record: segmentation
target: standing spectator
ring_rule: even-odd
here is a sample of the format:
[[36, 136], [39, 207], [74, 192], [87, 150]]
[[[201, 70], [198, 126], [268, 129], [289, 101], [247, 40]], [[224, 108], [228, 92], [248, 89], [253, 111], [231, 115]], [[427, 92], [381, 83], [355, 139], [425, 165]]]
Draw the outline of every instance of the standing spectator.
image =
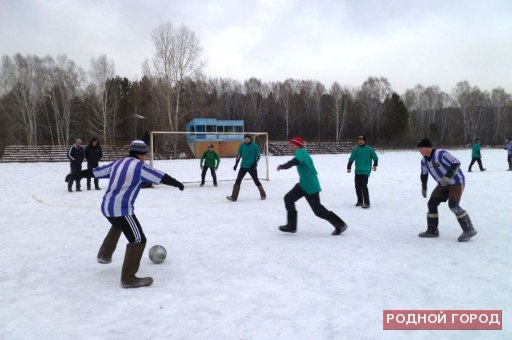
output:
[[121, 273], [121, 287], [126, 288], [134, 288], [151, 285], [154, 280], [150, 277], [139, 278], [135, 275], [138, 271], [147, 240], [140, 224], [134, 213], [134, 204], [139, 192], [142, 182], [148, 182], [156, 184], [161, 183], [179, 188], [180, 192], [184, 190], [184, 185], [170, 176], [143, 163], [149, 148], [142, 140], [134, 140], [129, 147], [129, 156], [100, 167], [82, 172], [83, 177], [110, 178], [101, 206], [102, 213], [112, 225], [99, 250], [97, 257], [98, 262], [104, 264], [110, 263], [122, 231], [128, 241]]
[[81, 181], [80, 173], [82, 169], [82, 163], [84, 159], [84, 150], [81, 145], [81, 140], [76, 138], [75, 142], [68, 150], [67, 156], [70, 161], [70, 175], [68, 183], [68, 191], [72, 193], [72, 185], [74, 180], [76, 183], [76, 191], [81, 191], [80, 179]]
[[[365, 209], [370, 207], [370, 203], [368, 187], [368, 181], [371, 171], [376, 171], [378, 164], [378, 158], [373, 148], [366, 144], [366, 135], [360, 133], [357, 137], [357, 146], [352, 150], [347, 167], [347, 173], [351, 173], [351, 167], [353, 162], [355, 161], [355, 188], [357, 199], [356, 207], [360, 206]], [[373, 161], [373, 168], [372, 165], [372, 159]]]
[[295, 202], [304, 196], [315, 214], [315, 215], [330, 222], [335, 228], [331, 235], [339, 235], [348, 228], [343, 220], [333, 212], [326, 209], [320, 202], [320, 198], [319, 194], [321, 189], [314, 164], [312, 159], [305, 148], [305, 141], [299, 137], [294, 137], [290, 142], [290, 148], [295, 157], [288, 162], [277, 167], [277, 171], [297, 166], [297, 170], [299, 174], [299, 183], [294, 186], [284, 197], [285, 206], [287, 211], [287, 224], [278, 228], [284, 232], [295, 233], [297, 228], [297, 211], [295, 206]]
[[469, 166], [468, 171], [468, 172], [472, 172], [472, 167], [475, 162], [477, 162], [481, 171], [485, 171], [486, 169], [482, 167], [481, 155], [481, 151], [480, 140], [477, 138], [475, 138], [474, 141], [472, 148], [472, 159]]
[[247, 134], [244, 137], [244, 142], [239, 147], [235, 165], [232, 170], [237, 171], [236, 170], [241, 158], [242, 160], [238, 174], [233, 188], [232, 195], [226, 197], [228, 200], [237, 201], [242, 181], [245, 175], [249, 173], [258, 189], [260, 193], [261, 200], [266, 199], [266, 194], [258, 178], [257, 169], [257, 165], [260, 158], [260, 151], [257, 145], [253, 143], [251, 135]]
[[216, 171], [220, 163], [220, 159], [218, 154], [214, 150], [214, 144], [209, 144], [207, 150], [203, 154], [200, 161], [200, 167], [202, 171], [201, 176], [201, 182], [200, 186], [204, 186], [205, 182], [205, 178], [207, 170], [210, 169], [211, 174], [213, 179], [214, 186], [217, 186], [217, 182]]
[[[97, 138], [92, 138], [89, 144], [85, 149], [85, 158], [87, 161], [87, 169], [92, 169], [98, 167], [99, 161], [103, 157], [102, 149]], [[94, 179], [95, 190], [100, 190], [99, 183], [98, 179]], [[91, 178], [87, 178], [87, 190], [91, 190]]]
[[420, 233], [419, 237], [439, 237], [438, 225], [439, 221], [438, 212], [439, 203], [448, 201], [448, 205], [451, 211], [455, 214], [463, 232], [458, 239], [459, 242], [466, 242], [478, 233], [474, 228], [467, 212], [459, 206], [465, 183], [465, 178], [460, 168], [460, 161], [444, 149], [434, 149], [432, 143], [429, 138], [424, 138], [418, 142], [417, 146], [418, 150], [423, 157], [421, 163], [422, 196], [426, 198], [427, 194], [427, 188], [428, 174], [430, 174], [438, 184], [432, 192], [428, 203], [427, 226], [427, 231]]
[[512, 171], [512, 137], [507, 137], [507, 144], [505, 148], [507, 151], [507, 159], [509, 167], [508, 171]]

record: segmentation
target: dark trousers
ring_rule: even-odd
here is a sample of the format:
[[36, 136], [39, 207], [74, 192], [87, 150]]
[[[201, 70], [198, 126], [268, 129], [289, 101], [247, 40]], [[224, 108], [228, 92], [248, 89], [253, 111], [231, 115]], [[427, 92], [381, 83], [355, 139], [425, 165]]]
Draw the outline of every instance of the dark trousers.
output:
[[299, 184], [296, 184], [284, 197], [285, 206], [288, 211], [296, 212], [295, 202], [304, 197], [305, 197], [308, 203], [315, 214], [317, 216], [323, 219], [330, 219], [330, 213], [320, 202], [319, 193], [312, 194], [308, 194], [301, 188]]
[[483, 168], [481, 158], [472, 158], [472, 159], [470, 163], [468, 171], [471, 171], [472, 167], [475, 162], [477, 162], [481, 171], [483, 170]]
[[250, 169], [242, 168], [240, 168], [238, 174], [235, 184], [240, 186], [243, 179], [246, 174], [249, 173], [257, 187], [261, 186], [261, 184], [258, 178], [257, 169], [256, 167], [251, 167]]
[[105, 217], [108, 219], [112, 226], [121, 229], [123, 233], [129, 242], [130, 243], [146, 243], [147, 241], [145, 235], [139, 222], [135, 215], [127, 215], [129, 216], [111, 217]]
[[[92, 163], [94, 162], [88, 162], [87, 165], [87, 169], [92, 169], [98, 167], [98, 162]], [[87, 177], [87, 188], [89, 189], [91, 186], [91, 178], [89, 177]], [[96, 178], [94, 178], [94, 182], [95, 188], [98, 188], [99, 186], [99, 180]]]
[[214, 185], [218, 184], [217, 183], [217, 181], [215, 169], [214, 167], [209, 167], [203, 166], [201, 176], [201, 183], [204, 184], [205, 182], [205, 177], [208, 169], [210, 169], [210, 170], [213, 180]]
[[80, 182], [81, 178], [80, 174], [81, 174], [82, 169], [82, 165], [81, 163], [79, 164], [71, 162], [70, 165], [70, 175], [71, 173], [70, 179], [68, 182], [68, 188], [71, 189], [74, 180], [76, 183], [76, 188], [77, 190], [81, 188]]
[[370, 204], [368, 188], [367, 186], [368, 182], [369, 176], [364, 174], [356, 174], [355, 177], [355, 187], [357, 198], [357, 203], [364, 204]]
[[449, 208], [457, 215], [458, 215], [465, 211], [458, 205], [461, 199], [464, 188], [463, 184], [457, 184], [455, 185], [451, 185], [445, 186], [437, 185], [432, 192], [430, 198], [428, 202], [428, 212], [431, 214], [437, 214], [440, 203], [448, 201]]

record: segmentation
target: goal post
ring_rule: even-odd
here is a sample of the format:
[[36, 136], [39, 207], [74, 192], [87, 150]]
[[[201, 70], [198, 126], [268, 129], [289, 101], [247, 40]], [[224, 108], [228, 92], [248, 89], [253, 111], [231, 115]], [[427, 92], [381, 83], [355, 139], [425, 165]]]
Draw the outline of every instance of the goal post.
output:
[[[258, 164], [258, 177], [262, 180], [269, 180], [269, 146], [267, 132], [181, 132], [159, 131], [149, 131], [149, 159], [150, 165], [167, 173], [181, 182], [192, 183], [201, 181], [200, 159], [210, 143], [214, 145], [214, 149], [220, 157], [220, 163], [216, 173], [218, 181], [235, 181], [238, 171], [233, 170], [238, 149], [241, 143], [244, 143], [244, 135], [251, 135], [255, 144], [259, 147], [261, 155]], [[206, 182], [213, 181], [209, 169], [206, 175]], [[245, 177], [250, 180], [250, 175]]]

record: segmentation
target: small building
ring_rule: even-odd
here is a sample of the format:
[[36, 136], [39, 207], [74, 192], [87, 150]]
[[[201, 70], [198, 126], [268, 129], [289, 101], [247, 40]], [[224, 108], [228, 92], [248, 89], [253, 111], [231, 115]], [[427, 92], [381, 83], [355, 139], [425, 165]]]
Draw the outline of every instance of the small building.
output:
[[206, 150], [209, 144], [213, 144], [216, 152], [222, 157], [231, 157], [236, 156], [240, 143], [243, 142], [244, 132], [244, 120], [219, 120], [215, 118], [195, 118], [185, 125], [187, 134], [186, 140], [195, 157], [201, 157], [202, 153]]

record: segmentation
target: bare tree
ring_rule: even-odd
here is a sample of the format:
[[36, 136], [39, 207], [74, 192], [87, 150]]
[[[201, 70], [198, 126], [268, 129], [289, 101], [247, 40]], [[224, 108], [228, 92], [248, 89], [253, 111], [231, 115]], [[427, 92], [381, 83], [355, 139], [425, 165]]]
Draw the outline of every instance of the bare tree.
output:
[[109, 85], [109, 81], [114, 77], [115, 71], [115, 65], [112, 60], [108, 60], [106, 55], [101, 55], [97, 58], [91, 58], [89, 74], [90, 78], [90, 85], [88, 89], [89, 94], [93, 99], [91, 107], [93, 111], [93, 128], [95, 132], [100, 134], [105, 142], [113, 143], [115, 138], [115, 132], [116, 114], [119, 102], [119, 94], [116, 88]]
[[72, 113], [72, 102], [73, 98], [77, 97], [84, 79], [84, 72], [72, 61], [68, 59], [66, 55], [59, 55], [56, 60], [49, 56], [44, 59], [44, 77], [45, 87], [47, 90], [45, 94], [49, 101], [52, 110], [57, 138], [57, 144], [62, 145], [66, 145], [70, 140], [70, 125]]
[[3, 109], [11, 120], [23, 127], [26, 136], [26, 140], [29, 145], [37, 145], [38, 129], [38, 118], [41, 114], [38, 110], [42, 100], [41, 60], [36, 56], [29, 55], [25, 57], [18, 53], [12, 58], [5, 56], [2, 57], [2, 61], [0, 75], [0, 85], [10, 100], [8, 100], [8, 107]]
[[377, 139], [379, 136], [379, 132], [383, 110], [383, 104], [386, 98], [391, 95], [392, 91], [391, 86], [387, 79], [382, 77], [379, 78], [375, 77], [369, 77], [363, 84], [358, 94], [358, 98], [363, 108], [363, 113], [362, 117], [363, 123], [369, 131], [369, 134], [372, 139]]
[[272, 91], [276, 97], [277, 105], [281, 108], [280, 115], [284, 120], [285, 124], [286, 138], [289, 139], [290, 137], [290, 128], [292, 100], [294, 95], [297, 93], [296, 82], [292, 79], [288, 79], [281, 83], [279, 82], [272, 84]]
[[454, 90], [454, 98], [460, 109], [462, 114], [464, 126], [464, 142], [466, 143], [471, 141], [471, 139], [477, 136], [480, 128], [480, 124], [483, 113], [490, 100], [488, 94], [484, 93], [477, 87], [471, 87], [467, 81], [458, 82]]
[[144, 72], [154, 80], [160, 93], [165, 100], [166, 109], [170, 126], [172, 131], [178, 131], [180, 120], [184, 114], [180, 112], [182, 90], [184, 82], [187, 78], [191, 78], [200, 73], [206, 62], [201, 59], [202, 49], [199, 44], [199, 40], [194, 33], [187, 27], [183, 25], [175, 29], [171, 23], [164, 23], [154, 29], [151, 35], [156, 51], [151, 64], [147, 61], [143, 67]]
[[330, 113], [332, 118], [334, 119], [336, 132], [335, 137], [336, 142], [340, 141], [342, 137], [344, 132], [345, 122], [348, 114], [349, 102], [352, 96], [351, 92], [346, 88], [341, 87], [338, 82], [334, 82], [329, 90], [329, 93], [331, 100], [329, 107]]
[[499, 135], [501, 131], [503, 118], [505, 112], [505, 108], [512, 105], [512, 100], [510, 94], [506, 93], [503, 88], [499, 87], [500, 88], [493, 89], [490, 96], [491, 108], [494, 114], [494, 124], [493, 143], [497, 144], [502, 141], [499, 141]]

